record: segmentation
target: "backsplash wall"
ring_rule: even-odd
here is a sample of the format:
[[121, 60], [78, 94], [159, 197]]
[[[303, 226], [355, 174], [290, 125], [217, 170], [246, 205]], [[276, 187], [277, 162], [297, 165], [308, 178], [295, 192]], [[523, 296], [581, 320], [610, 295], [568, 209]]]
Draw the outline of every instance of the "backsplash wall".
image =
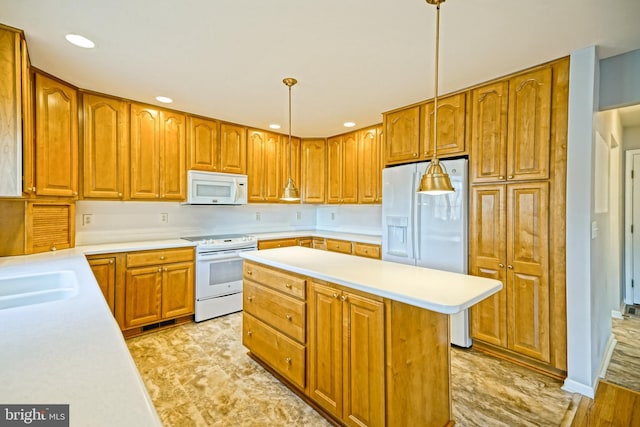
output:
[[272, 204], [255, 204], [236, 206], [198, 206], [167, 202], [78, 201], [76, 207], [76, 245], [177, 238], [183, 236], [206, 234], [255, 233], [317, 229], [367, 234], [380, 235], [381, 206], [377, 205], [324, 205], [320, 206], [301, 204], [294, 205]]

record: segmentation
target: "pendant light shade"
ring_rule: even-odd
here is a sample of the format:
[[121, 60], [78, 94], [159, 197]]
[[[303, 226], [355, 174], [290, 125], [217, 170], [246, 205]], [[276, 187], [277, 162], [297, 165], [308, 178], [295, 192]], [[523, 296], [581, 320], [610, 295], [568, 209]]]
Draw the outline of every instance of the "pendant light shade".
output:
[[292, 177], [292, 158], [291, 113], [291, 87], [297, 83], [297, 80], [293, 78], [284, 78], [283, 83], [288, 86], [289, 92], [288, 102], [289, 108], [289, 134], [288, 139], [289, 153], [289, 157], [288, 180], [286, 185], [283, 190], [281, 200], [286, 201], [296, 201], [300, 200], [299, 192], [295, 185], [294, 181]]
[[446, 0], [426, 0], [426, 2], [436, 6], [436, 33], [435, 56], [434, 110], [433, 119], [433, 156], [431, 161], [421, 179], [420, 185], [417, 191], [419, 193], [431, 195], [439, 195], [449, 193], [455, 191], [452, 185], [449, 177], [443, 165], [441, 165], [437, 157], [437, 128], [438, 106], [438, 87], [439, 55], [439, 34], [440, 12], [440, 5]]

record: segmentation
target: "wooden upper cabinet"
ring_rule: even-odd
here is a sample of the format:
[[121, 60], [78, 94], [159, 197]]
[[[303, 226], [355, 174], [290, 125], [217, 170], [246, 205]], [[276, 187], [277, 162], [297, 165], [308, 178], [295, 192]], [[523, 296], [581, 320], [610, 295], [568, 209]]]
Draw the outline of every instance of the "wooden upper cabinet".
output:
[[382, 195], [381, 186], [382, 164], [381, 136], [382, 126], [366, 129], [358, 132], [358, 203], [381, 203]]
[[189, 124], [189, 165], [188, 169], [215, 172], [220, 172], [220, 137], [219, 133], [220, 125], [218, 121], [189, 116], [188, 120]]
[[220, 170], [225, 173], [246, 174], [247, 170], [247, 131], [245, 127], [226, 123], [222, 123], [220, 127]]
[[420, 155], [420, 107], [419, 105], [401, 110], [384, 114], [385, 146], [385, 164], [399, 163], [417, 160]]
[[22, 81], [22, 119], [23, 143], [22, 147], [23, 151], [23, 192], [32, 195], [35, 191], [35, 138], [34, 117], [35, 113], [34, 108], [34, 75], [32, 71], [26, 43], [24, 39], [21, 41], [21, 51], [22, 59], [21, 63], [22, 71], [21, 75]]
[[510, 80], [509, 99], [509, 121], [507, 163], [507, 179], [549, 179], [550, 138], [552, 91], [552, 67], [548, 66], [537, 70], [514, 77]]
[[281, 147], [279, 135], [264, 131], [256, 130], [250, 130], [248, 140], [248, 157], [247, 161], [248, 169], [248, 202], [278, 202], [280, 191], [280, 161], [279, 151]]
[[301, 199], [303, 203], [325, 203], [326, 163], [326, 141], [323, 139], [303, 139], [301, 143], [301, 178], [300, 185]]
[[82, 95], [83, 107], [83, 197], [91, 198], [124, 199], [129, 166], [127, 152], [129, 145], [129, 129], [128, 106], [127, 102], [117, 99], [85, 93]]
[[[465, 136], [466, 108], [466, 92], [437, 99], [438, 100], [437, 147], [437, 152], [438, 156], [443, 156], [461, 154], [466, 153]], [[422, 121], [423, 125], [422, 140], [422, 158], [429, 159], [433, 157], [434, 117], [434, 102], [429, 102], [422, 109]]]
[[509, 83], [504, 81], [474, 89], [471, 93], [471, 163], [470, 168], [471, 182], [505, 181], [506, 173], [507, 129], [508, 93]]
[[36, 125], [36, 149], [35, 153], [36, 195], [41, 196], [53, 196], [74, 197], [78, 196], [78, 121], [77, 90], [57, 80], [48, 77], [39, 73], [35, 73], [36, 103], [35, 117]]
[[130, 158], [131, 162], [130, 199], [160, 199], [159, 181], [160, 177], [159, 160], [160, 156], [160, 120], [159, 113], [156, 109], [132, 103], [130, 107]]
[[186, 117], [182, 114], [132, 103], [131, 108], [130, 142], [131, 162], [130, 199], [149, 199], [182, 200], [186, 199]]
[[357, 153], [358, 149], [357, 133], [353, 132], [332, 138], [327, 139], [327, 203], [357, 203], [357, 161], [358, 157]]
[[[290, 156], [289, 153], [289, 141], [288, 136], [281, 136], [281, 141], [280, 158], [279, 162], [280, 166], [280, 174], [279, 181], [281, 185], [278, 198], [282, 196], [282, 192], [288, 181], [289, 175]], [[291, 175], [297, 188], [300, 192], [301, 187], [300, 174], [301, 139], [292, 136], [291, 143]], [[288, 203], [300, 203], [300, 201], [294, 201]]]
[[176, 200], [180, 201], [186, 199], [186, 119], [185, 115], [165, 110], [160, 110], [160, 198], [168, 200]]

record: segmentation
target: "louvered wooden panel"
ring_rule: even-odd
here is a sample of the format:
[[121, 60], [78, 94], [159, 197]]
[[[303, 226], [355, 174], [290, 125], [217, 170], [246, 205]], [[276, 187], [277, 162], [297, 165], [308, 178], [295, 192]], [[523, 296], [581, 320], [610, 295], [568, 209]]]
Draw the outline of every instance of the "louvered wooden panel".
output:
[[75, 232], [73, 224], [74, 214], [74, 204], [42, 204], [34, 203], [31, 207], [31, 225], [27, 240], [28, 246], [28, 252], [33, 253], [42, 252], [52, 250], [69, 248], [74, 246], [74, 236]]

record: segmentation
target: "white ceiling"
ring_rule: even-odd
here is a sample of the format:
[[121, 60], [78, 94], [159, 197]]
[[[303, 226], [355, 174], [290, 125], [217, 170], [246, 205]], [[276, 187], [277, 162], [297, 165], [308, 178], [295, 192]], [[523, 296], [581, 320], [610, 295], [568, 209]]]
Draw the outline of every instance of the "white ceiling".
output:
[[[293, 134], [304, 137], [333, 135], [347, 131], [341, 123], [354, 120], [359, 128], [381, 122], [382, 112], [433, 97], [435, 7], [419, 0], [0, 0], [0, 23], [24, 29], [33, 65], [80, 87], [154, 104], [157, 94], [174, 98], [171, 108], [262, 128], [274, 122], [284, 125], [280, 131], [287, 134], [287, 89], [281, 79], [292, 76], [300, 81], [293, 89]], [[442, 5], [441, 36], [440, 93], [446, 93], [566, 55], [579, 48], [598, 44], [601, 58], [640, 48], [640, 0], [449, 0]], [[69, 45], [63, 37], [68, 33], [80, 33], [96, 42], [96, 49], [86, 50]]]

